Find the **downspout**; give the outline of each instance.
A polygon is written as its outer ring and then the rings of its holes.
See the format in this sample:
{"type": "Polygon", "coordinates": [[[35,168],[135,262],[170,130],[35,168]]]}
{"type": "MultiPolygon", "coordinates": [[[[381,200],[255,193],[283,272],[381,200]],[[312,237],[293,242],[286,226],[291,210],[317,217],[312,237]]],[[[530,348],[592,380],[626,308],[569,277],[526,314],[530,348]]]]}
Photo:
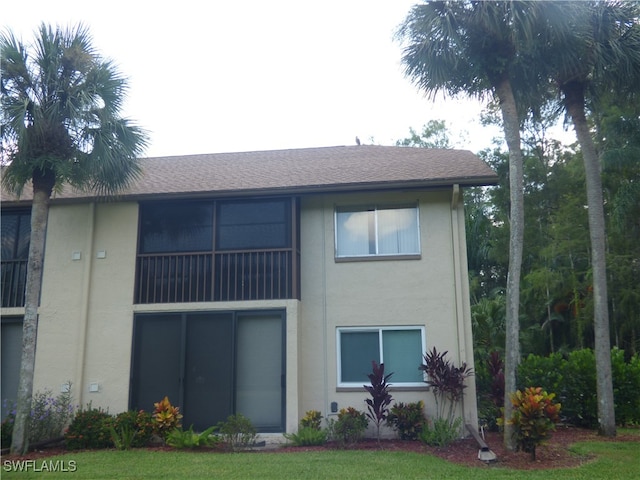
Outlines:
{"type": "Polygon", "coordinates": [[[327,419],[331,410],[330,407],[328,379],[328,340],[327,307],[327,276],[326,243],[326,205],[323,197],[322,204],[322,306],[323,342],[323,387],[323,403],[327,409],[326,417],[327,419]]]}
{"type": "MultiPolygon", "coordinates": [[[[459,184],[454,184],[452,193],[451,216],[453,260],[454,278],[454,291],[455,313],[458,333],[457,338],[459,361],[461,363],[466,361],[466,341],[464,321],[464,307],[462,303],[462,288],[460,250],[459,225],[459,211],[458,207],[460,200],[461,193],[459,184]]],[[[461,403],[462,414],[465,424],[470,420],[466,418],[465,411],[465,403],[463,395],[461,403]]]]}
{"type": "Polygon", "coordinates": [[[83,382],[84,378],[85,356],[87,340],[87,330],[89,310],[89,305],[91,289],[91,283],[95,229],[95,202],[91,202],[89,206],[88,219],[88,237],[85,246],[85,259],[83,275],[84,280],[83,285],[79,332],[79,350],[76,357],[77,361],[76,366],[76,376],[75,385],[79,387],[78,403],[80,406],[84,405],[84,391],[83,382]]]}

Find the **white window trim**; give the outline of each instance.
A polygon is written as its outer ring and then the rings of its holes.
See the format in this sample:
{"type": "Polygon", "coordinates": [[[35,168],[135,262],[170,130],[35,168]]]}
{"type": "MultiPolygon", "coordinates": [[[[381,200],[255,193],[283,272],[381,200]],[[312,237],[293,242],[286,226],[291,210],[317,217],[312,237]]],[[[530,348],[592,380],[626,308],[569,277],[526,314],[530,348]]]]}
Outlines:
{"type": "Polygon", "coordinates": [[[343,206],[337,206],[334,210],[334,255],[337,260],[352,259],[368,260],[372,259],[399,258],[421,258],[421,248],[422,250],[421,239],[420,212],[420,206],[418,201],[414,203],[361,205],[343,206]],[[375,235],[376,251],[379,247],[378,230],[378,211],[382,209],[402,209],[404,208],[411,208],[415,209],[416,215],[416,223],[418,246],[418,252],[404,253],[382,254],[381,253],[354,255],[340,255],[338,249],[338,212],[353,212],[368,209],[372,209],[375,213],[374,219],[375,225],[375,235]]]}
{"type": "MultiPolygon", "coordinates": [[[[336,327],[336,334],[337,379],[337,388],[362,388],[368,381],[358,382],[343,382],[341,378],[342,367],[341,363],[341,332],[378,332],[379,350],[381,363],[384,363],[383,353],[382,332],[386,330],[419,330],[422,344],[421,352],[426,352],[425,326],[421,325],[415,325],[413,326],[407,326],[353,327],[336,327]]],[[[423,373],[423,382],[394,382],[391,376],[389,383],[392,387],[425,387],[427,378],[425,373],[423,373]]],[[[416,364],[416,370],[422,362],[423,358],[419,358],[416,364]]]]}

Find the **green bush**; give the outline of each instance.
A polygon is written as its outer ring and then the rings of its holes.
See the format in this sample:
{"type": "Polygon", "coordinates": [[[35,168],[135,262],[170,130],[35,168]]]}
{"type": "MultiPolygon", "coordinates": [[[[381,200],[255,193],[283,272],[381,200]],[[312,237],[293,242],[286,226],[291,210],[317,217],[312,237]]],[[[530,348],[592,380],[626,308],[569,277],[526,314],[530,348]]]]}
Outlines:
{"type": "Polygon", "coordinates": [[[175,448],[182,449],[188,448],[193,449],[212,446],[220,442],[220,438],[213,434],[217,427],[216,426],[212,426],[200,433],[194,432],[192,425],[187,431],[177,428],[168,434],[166,441],[167,444],[175,448]]]}
{"type": "Polygon", "coordinates": [[[111,416],[106,412],[100,409],[93,408],[89,405],[87,409],[77,412],[69,427],[65,436],[65,442],[67,450],[94,449],[108,448],[113,446],[109,429],[109,423],[105,420],[110,420],[111,416]]]}
{"type": "Polygon", "coordinates": [[[390,410],[387,420],[387,425],[391,426],[398,434],[401,439],[406,440],[414,440],[418,439],[427,421],[424,412],[424,401],[420,401],[406,404],[401,402],[395,403],[390,410]]]}
{"type": "Polygon", "coordinates": [[[563,370],[563,385],[558,394],[559,399],[563,406],[563,416],[569,423],[586,428],[596,428],[598,425],[597,402],[596,371],[595,355],[591,349],[583,349],[571,352],[568,356],[566,364],[563,370]]]}
{"type": "Polygon", "coordinates": [[[254,444],[257,436],[256,430],[249,419],[241,414],[230,415],[225,422],[220,422],[217,427],[221,437],[228,449],[235,451],[245,449],[254,444]]]}
{"type": "Polygon", "coordinates": [[[448,446],[460,437],[462,418],[458,417],[451,421],[447,418],[435,418],[431,427],[426,423],[419,436],[420,440],[427,445],[441,447],[448,446]]]}
{"type": "Polygon", "coordinates": [[[296,433],[286,433],[282,435],[295,446],[311,446],[324,445],[327,441],[327,433],[325,430],[317,429],[313,427],[307,427],[301,426],[296,433]]]}
{"type": "Polygon", "coordinates": [[[548,356],[544,357],[531,354],[522,360],[518,368],[517,388],[521,390],[531,385],[538,385],[542,387],[547,391],[557,392],[561,392],[564,382],[564,369],[567,362],[560,353],[553,353],[548,356]]]}
{"type": "MultiPolygon", "coordinates": [[[[596,368],[595,355],[591,349],[583,349],[572,352],[565,359],[559,354],[553,354],[548,357],[530,355],[521,362],[518,369],[518,388],[522,389],[526,384],[539,385],[548,391],[555,391],[562,405],[562,419],[569,424],[595,429],[598,425],[597,415],[596,368]]],[[[611,352],[612,374],[616,421],[618,425],[635,425],[640,424],[640,359],[637,354],[625,361],[624,351],[614,348],[611,352]]]]}
{"type": "Polygon", "coordinates": [[[629,362],[625,362],[623,350],[615,348],[612,351],[612,372],[614,389],[615,409],[616,422],[620,425],[640,425],[640,358],[637,354],[630,358],[629,362]]]}
{"type": "Polygon", "coordinates": [[[105,426],[109,431],[111,440],[116,448],[121,449],[138,448],[146,446],[149,442],[155,427],[151,414],[142,410],[140,411],[131,411],[123,412],[113,417],[105,419],[105,426]]]}
{"type": "Polygon", "coordinates": [[[0,448],[5,449],[10,447],[12,439],[13,427],[15,419],[15,409],[13,408],[7,415],[3,420],[1,426],[0,431],[1,433],[0,438],[0,448]]]}
{"type": "Polygon", "coordinates": [[[368,420],[365,414],[352,407],[340,410],[336,419],[329,419],[329,435],[331,439],[335,440],[340,447],[345,447],[356,443],[363,438],[368,424],[368,420]]]}
{"type": "Polygon", "coordinates": [[[67,391],[59,394],[54,397],[51,390],[46,390],[42,392],[36,392],[32,398],[32,406],[29,419],[29,441],[30,443],[57,438],[63,435],[63,431],[73,416],[74,409],[72,403],[70,383],[67,391]]]}

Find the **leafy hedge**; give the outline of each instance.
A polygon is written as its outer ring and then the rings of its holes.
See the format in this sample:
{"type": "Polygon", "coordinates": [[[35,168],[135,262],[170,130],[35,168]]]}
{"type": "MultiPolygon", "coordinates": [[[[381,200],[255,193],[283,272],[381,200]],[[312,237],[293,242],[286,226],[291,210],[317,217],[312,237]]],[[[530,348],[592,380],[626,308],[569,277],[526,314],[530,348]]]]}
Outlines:
{"type": "MultiPolygon", "coordinates": [[[[591,349],[583,349],[572,352],[565,357],[557,353],[544,357],[530,355],[522,361],[518,368],[517,385],[520,390],[532,385],[543,387],[546,391],[555,392],[559,401],[562,405],[562,417],[566,423],[595,429],[598,425],[597,414],[596,374],[595,354],[591,349]]],[[[640,358],[637,354],[625,361],[624,351],[614,348],[611,353],[616,422],[620,425],[640,424],[640,358]]]]}

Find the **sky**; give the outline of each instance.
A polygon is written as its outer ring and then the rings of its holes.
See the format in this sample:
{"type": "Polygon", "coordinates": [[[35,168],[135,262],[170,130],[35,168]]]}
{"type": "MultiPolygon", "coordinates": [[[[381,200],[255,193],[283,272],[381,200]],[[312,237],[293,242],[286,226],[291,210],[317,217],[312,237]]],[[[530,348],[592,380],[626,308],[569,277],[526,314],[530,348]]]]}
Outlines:
{"type": "Polygon", "coordinates": [[[150,132],[150,142],[145,157],[349,145],[354,145],[356,135],[365,144],[394,145],[395,141],[409,136],[409,127],[419,130],[430,120],[445,120],[455,147],[477,152],[491,146],[491,139],[501,134],[498,128],[480,126],[481,105],[477,100],[426,98],[403,74],[400,45],[392,37],[415,0],[326,0],[322,2],[293,1],[222,0],[165,2],[138,0],[100,2],[84,0],[31,0],[27,2],[7,2],[3,7],[0,25],[29,44],[40,23],[67,26],[81,22],[89,28],[99,54],[113,61],[129,80],[129,90],[122,114],[150,132]]]}

